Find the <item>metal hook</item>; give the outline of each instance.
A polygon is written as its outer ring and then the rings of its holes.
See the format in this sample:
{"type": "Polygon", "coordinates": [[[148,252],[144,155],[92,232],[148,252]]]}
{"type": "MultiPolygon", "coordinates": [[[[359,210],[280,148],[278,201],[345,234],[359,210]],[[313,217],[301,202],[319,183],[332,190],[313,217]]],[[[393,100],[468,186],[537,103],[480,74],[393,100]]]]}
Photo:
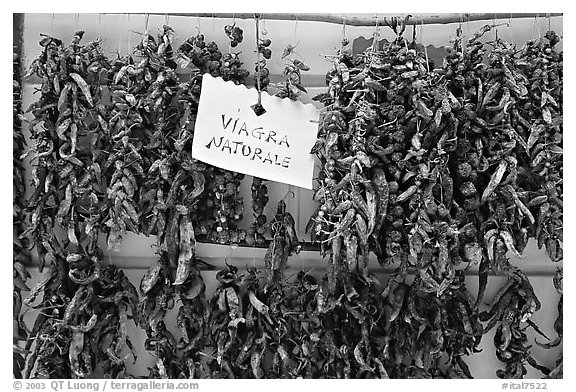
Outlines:
{"type": "Polygon", "coordinates": [[[292,199],[296,197],[295,193],[291,190],[288,190],[284,197],[283,196],[282,201],[285,201],[288,196],[290,196],[291,199],[292,197],[292,199]]]}

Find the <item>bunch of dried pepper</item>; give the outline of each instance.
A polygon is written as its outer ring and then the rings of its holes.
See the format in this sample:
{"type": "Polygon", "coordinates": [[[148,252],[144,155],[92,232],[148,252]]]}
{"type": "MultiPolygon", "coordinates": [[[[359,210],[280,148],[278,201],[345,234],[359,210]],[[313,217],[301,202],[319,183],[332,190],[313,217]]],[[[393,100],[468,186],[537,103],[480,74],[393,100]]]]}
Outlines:
{"type": "Polygon", "coordinates": [[[262,245],[266,242],[265,234],[267,230],[267,218],[264,213],[264,209],[269,200],[267,193],[268,189],[266,184],[266,180],[257,177],[253,177],[251,188],[252,204],[252,208],[254,216],[254,220],[250,227],[246,231],[246,236],[245,240],[248,245],[252,246],[255,244],[262,245]]]}
{"type": "MultiPolygon", "coordinates": [[[[246,232],[238,227],[238,222],[243,218],[243,201],[239,194],[239,185],[245,175],[209,166],[202,172],[204,192],[194,207],[196,227],[196,233],[199,238],[222,244],[237,244],[245,239],[246,232]]],[[[190,67],[192,71],[189,81],[182,85],[187,92],[181,101],[188,105],[186,120],[193,124],[194,118],[197,111],[201,89],[202,75],[208,72],[214,77],[221,76],[224,80],[233,82],[237,84],[243,83],[249,72],[243,68],[238,54],[230,53],[223,55],[215,42],[206,43],[203,35],[199,34],[186,40],[178,49],[179,62],[183,68],[190,67]]]]}
{"type": "Polygon", "coordinates": [[[14,347],[13,354],[13,374],[15,378],[22,378],[22,373],[24,369],[26,353],[22,351],[21,342],[27,339],[26,326],[21,315],[23,292],[30,291],[26,283],[30,275],[25,266],[30,259],[25,238],[19,238],[26,228],[23,214],[25,206],[24,202],[26,186],[24,179],[24,171],[21,159],[26,143],[22,130],[21,111],[22,88],[21,57],[15,45],[13,55],[13,183],[13,343],[14,347]]]}
{"type": "MultiPolygon", "coordinates": [[[[427,72],[423,54],[401,37],[377,51],[374,46],[365,53],[364,59],[352,58],[342,48],[334,59],[334,67],[327,75],[328,92],[315,97],[327,106],[314,149],[321,161],[320,185],[314,197],[321,205],[313,220],[316,224],[313,239],[331,245],[331,291],[337,292],[337,283],[346,275],[338,265],[344,253],[352,266],[369,252],[358,252],[358,239],[371,235],[368,249],[375,252],[380,262],[393,261],[401,263],[401,272],[410,266],[417,271],[413,288],[422,296],[433,294],[440,298],[460,286],[455,267],[462,261],[480,265],[480,292],[474,304],[467,295],[457,309],[466,310],[468,318],[476,320],[489,269],[505,273],[511,269],[506,254],[510,252],[519,257],[535,222],[529,209],[524,184],[519,181],[517,142],[520,138],[510,126],[510,107],[527,96],[525,80],[514,65],[513,49],[501,40],[494,41],[488,64],[482,64],[483,46],[478,39],[495,26],[486,26],[463,46],[460,31],[442,69],[433,73],[427,72]],[[357,220],[375,215],[388,223],[369,221],[357,220]]],[[[448,350],[458,353],[454,362],[466,376],[470,376],[461,356],[474,350],[482,333],[482,326],[476,321],[464,327],[471,337],[469,349],[459,338],[451,341],[460,344],[456,350],[443,338],[440,351],[448,350]]],[[[449,332],[455,321],[439,315],[449,332]]],[[[406,332],[406,325],[396,329],[400,333],[406,332]]],[[[548,188],[554,196],[555,187],[550,184],[548,188]]],[[[408,353],[415,351],[405,346],[408,353]]]]}
{"type": "Polygon", "coordinates": [[[523,47],[515,63],[526,81],[530,92],[522,102],[512,112],[512,123],[516,128],[523,151],[521,158],[523,170],[519,174],[528,194],[528,207],[535,218],[535,236],[539,248],[545,247],[550,259],[555,262],[563,259],[563,218],[563,167],[562,162],[563,148],[563,54],[556,51],[554,47],[560,39],[553,31],[548,31],[545,36],[535,41],[529,41],[523,47]]]}
{"type": "MultiPolygon", "coordinates": [[[[322,204],[315,216],[316,236],[331,255],[330,271],[320,286],[300,275],[295,286],[305,288],[282,299],[281,290],[269,287],[260,293],[254,271],[243,281],[231,270],[221,275],[225,302],[218,309],[229,312],[213,340],[222,348],[210,364],[213,376],[294,377],[298,376],[375,377],[428,377],[471,376],[461,357],[475,350],[483,329],[477,320],[488,269],[511,275],[506,252],[519,256],[529,236],[536,235],[553,260],[561,260],[562,189],[561,141],[561,58],[552,49],[557,37],[551,33],[523,53],[541,69],[515,61],[513,48],[500,40],[493,41],[487,64],[481,64],[484,46],[478,39],[494,26],[486,26],[463,47],[459,36],[441,71],[429,74],[426,61],[415,45],[399,36],[380,51],[374,46],[363,57],[353,58],[343,48],[336,58],[334,69],[327,75],[328,93],[318,98],[329,106],[315,148],[323,164],[320,187],[314,198],[322,204]],[[293,333],[311,330],[309,320],[292,320],[290,329],[285,317],[299,297],[314,294],[317,309],[305,308],[316,330],[309,339],[323,342],[320,351],[310,350],[309,342],[293,333]],[[367,269],[369,251],[374,251],[381,263],[400,262],[399,270],[384,289],[377,288],[367,269]],[[455,267],[462,260],[481,265],[481,289],[474,305],[455,267]],[[257,310],[258,329],[245,328],[236,304],[248,303],[257,310]],[[238,340],[245,341],[241,352],[250,352],[250,370],[244,358],[232,366],[227,360],[239,349],[238,340]],[[437,364],[441,353],[449,354],[451,367],[446,373],[437,364]],[[337,328],[343,320],[357,319],[361,328],[337,328]],[[416,270],[415,282],[408,286],[404,280],[408,267],[416,270]],[[549,79],[540,76],[551,60],[559,64],[553,66],[549,79]],[[530,77],[539,96],[529,96],[526,84],[530,77]],[[539,109],[543,118],[526,127],[524,116],[532,120],[539,109]],[[378,296],[388,301],[383,311],[371,298],[378,296]],[[266,352],[273,356],[270,368],[261,361],[266,352]],[[538,145],[528,161],[522,153],[538,145]],[[533,210],[541,206],[537,230],[533,210]],[[457,317],[442,309],[445,304],[457,317]],[[537,170],[532,177],[526,167],[537,170]]],[[[186,158],[183,147],[191,140],[190,121],[200,90],[199,77],[179,86],[181,107],[172,112],[188,113],[171,155],[160,150],[173,148],[164,138],[179,127],[170,111],[175,79],[170,75],[170,30],[166,25],[157,45],[148,35],[139,48],[159,56],[167,54],[164,71],[154,61],[137,85],[143,124],[133,136],[138,144],[152,138],[151,151],[159,151],[162,156],[155,169],[169,173],[176,163],[186,158]],[[145,127],[157,119],[159,124],[150,134],[145,127]]],[[[172,200],[188,200],[172,206],[164,222],[165,252],[161,257],[165,264],[178,259],[177,281],[196,303],[199,311],[192,316],[190,302],[182,307],[181,330],[195,334],[198,343],[207,315],[201,283],[193,257],[194,229],[190,223],[208,209],[188,206],[204,189],[203,166],[192,163],[178,172],[182,179],[192,174],[193,189],[171,184],[172,200]]],[[[83,298],[102,273],[93,238],[102,220],[92,206],[80,215],[80,231],[76,230],[68,209],[78,202],[74,183],[61,182],[56,220],[68,229],[64,247],[41,231],[46,256],[59,261],[60,275],[67,274],[61,260],[70,258],[72,289],[54,298],[83,298]],[[89,253],[63,251],[76,241],[89,253]]],[[[505,315],[500,308],[480,315],[499,323],[496,343],[508,368],[498,376],[523,375],[525,361],[547,372],[532,361],[518,322],[527,321],[537,300],[527,279],[513,276],[502,292],[514,304],[505,315]]],[[[163,301],[157,308],[148,294],[142,304],[155,328],[148,344],[161,358],[152,371],[153,376],[191,375],[199,370],[199,342],[183,364],[175,356],[175,341],[160,320],[174,292],[164,288],[163,301]]],[[[90,371],[91,353],[85,349],[84,329],[90,331],[92,316],[71,335],[51,320],[46,327],[58,330],[53,341],[74,337],[68,356],[74,358],[72,370],[81,376],[90,371]]],[[[111,121],[99,105],[87,124],[73,117],[69,124],[59,120],[63,137],[74,122],[79,130],[126,126],[113,121],[130,118],[127,113],[111,121]]],[[[205,70],[217,75],[220,65],[216,49],[198,36],[193,41],[205,70]]],[[[105,191],[99,165],[93,166],[80,182],[97,184],[87,191],[81,186],[78,192],[92,199],[105,191]]],[[[272,231],[276,241],[294,245],[289,236],[294,226],[280,208],[272,231]]],[[[285,246],[271,248],[268,273],[277,284],[288,253],[285,246]]],[[[75,155],[73,131],[69,142],[56,149],[72,163],[90,161],[86,154],[75,155]]],[[[48,76],[57,62],[60,41],[47,37],[48,76]]],[[[91,137],[91,146],[119,149],[120,143],[112,138],[91,137]]],[[[44,352],[52,346],[42,345],[39,375],[49,374],[51,365],[44,352]]],[[[78,32],[67,50],[71,53],[83,53],[78,32]]],[[[72,78],[83,93],[83,67],[77,67],[72,78]]],[[[163,274],[166,283],[173,281],[166,267],[152,268],[150,275],[163,274]]],[[[155,162],[148,153],[136,157],[147,169],[155,162]]],[[[113,174],[128,185],[131,176],[116,167],[113,174]]],[[[163,199],[163,194],[153,187],[148,205],[163,199]]],[[[33,108],[40,116],[54,106],[41,104],[33,108]]],[[[120,142],[133,153],[128,136],[120,142]]],[[[114,207],[126,197],[113,194],[114,207]]],[[[92,162],[100,158],[99,148],[94,148],[92,162]]],[[[112,221],[127,210],[115,209],[112,221]]],[[[120,374],[123,368],[108,367],[111,373],[120,374]]],[[[51,86],[43,86],[48,103],[51,86]]],[[[218,186],[234,177],[215,180],[218,186]]],[[[93,304],[87,307],[84,318],[91,314],[93,304]]],[[[115,116],[127,108],[120,104],[115,116]]],[[[232,212],[230,205],[217,210],[232,212]]],[[[85,97],[99,93],[95,87],[85,97]]],[[[42,73],[42,61],[34,65],[42,73]]],[[[109,352],[119,355],[116,347],[109,352]]]]}
{"type": "MultiPolygon", "coordinates": [[[[554,329],[558,336],[552,341],[543,344],[537,341],[536,342],[538,346],[548,349],[549,348],[555,347],[562,343],[563,337],[563,272],[561,269],[557,269],[556,274],[553,279],[554,287],[560,295],[560,298],[557,307],[558,315],[554,323],[554,329]]],[[[549,378],[563,378],[563,354],[561,353],[555,364],[554,368],[550,370],[549,374],[546,376],[549,378]]]]}
{"type": "Polygon", "coordinates": [[[103,161],[101,149],[106,143],[104,134],[100,132],[106,125],[101,86],[107,79],[109,63],[102,51],[99,39],[84,45],[80,44],[84,31],[76,31],[68,47],[52,36],[43,38],[40,43],[44,48],[40,58],[33,62],[31,72],[43,78],[41,99],[32,105],[31,134],[36,141],[35,152],[45,145],[51,145],[50,151],[37,153],[38,164],[34,168],[36,189],[29,202],[34,211],[28,232],[39,252],[41,267],[49,264],[48,278],[37,286],[26,300],[29,305],[42,292],[43,296],[39,306],[42,310],[36,321],[27,344],[27,349],[34,347],[27,361],[26,371],[29,376],[34,371],[38,377],[91,377],[97,364],[103,364],[109,374],[122,375],[124,358],[117,357],[125,346],[131,346],[125,335],[111,341],[113,351],[103,352],[98,350],[93,339],[100,339],[100,332],[95,333],[94,328],[111,324],[113,332],[108,334],[112,338],[124,329],[129,313],[122,309],[128,304],[135,310],[135,290],[128,280],[114,273],[115,279],[108,275],[115,267],[103,267],[97,241],[99,232],[103,231],[108,208],[101,208],[106,199],[106,187],[101,168],[103,161]],[[110,314],[118,321],[98,319],[98,314],[110,314]],[[61,229],[64,234],[60,239],[54,229],[61,229]],[[101,309],[103,302],[106,309],[101,309]]]}

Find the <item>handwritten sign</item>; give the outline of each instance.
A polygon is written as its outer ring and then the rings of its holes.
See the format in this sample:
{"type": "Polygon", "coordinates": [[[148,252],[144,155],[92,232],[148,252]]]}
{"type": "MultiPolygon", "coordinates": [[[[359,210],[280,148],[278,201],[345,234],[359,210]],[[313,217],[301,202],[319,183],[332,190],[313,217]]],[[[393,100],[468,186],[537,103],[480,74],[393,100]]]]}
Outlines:
{"type": "Polygon", "coordinates": [[[295,186],[312,189],[312,181],[314,161],[310,151],[315,142],[317,133],[319,114],[315,106],[271,96],[263,91],[261,99],[266,112],[260,116],[256,115],[251,107],[258,99],[257,91],[205,74],[203,77],[201,94],[195,127],[192,154],[194,158],[217,167],[295,186]]]}

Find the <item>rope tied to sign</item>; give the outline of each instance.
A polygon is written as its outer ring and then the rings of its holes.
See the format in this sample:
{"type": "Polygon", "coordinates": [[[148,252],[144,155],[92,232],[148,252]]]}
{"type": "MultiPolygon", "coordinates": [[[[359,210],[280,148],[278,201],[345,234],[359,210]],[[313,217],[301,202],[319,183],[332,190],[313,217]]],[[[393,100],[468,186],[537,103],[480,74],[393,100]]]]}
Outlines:
{"type": "Polygon", "coordinates": [[[257,116],[263,115],[266,111],[263,107],[261,103],[261,70],[260,53],[259,46],[260,38],[259,23],[261,16],[260,14],[254,14],[255,21],[256,25],[256,42],[257,64],[257,73],[256,77],[258,97],[258,102],[251,106],[257,116]]]}

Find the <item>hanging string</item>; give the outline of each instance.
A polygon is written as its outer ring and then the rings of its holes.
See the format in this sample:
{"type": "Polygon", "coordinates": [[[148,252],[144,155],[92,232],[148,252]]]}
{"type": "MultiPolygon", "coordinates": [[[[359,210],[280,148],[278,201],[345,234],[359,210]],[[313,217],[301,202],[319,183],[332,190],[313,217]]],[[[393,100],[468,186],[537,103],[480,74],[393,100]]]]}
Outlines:
{"type": "MultiPolygon", "coordinates": [[[[130,56],[131,54],[132,49],[131,40],[131,34],[128,34],[127,51],[127,55],[130,56]]],[[[127,18],[128,28],[129,30],[131,27],[131,18],[130,14],[127,14],[127,18]]],[[[145,32],[147,32],[147,20],[146,23],[146,27],[145,32]]],[[[147,16],[148,18],[148,15],[147,16]]]]}
{"type": "Polygon", "coordinates": [[[493,22],[493,26],[495,26],[493,30],[494,34],[494,39],[497,40],[498,38],[498,28],[496,24],[497,18],[496,20],[496,16],[494,13],[493,22]]]}
{"type": "Polygon", "coordinates": [[[430,64],[427,50],[427,46],[424,42],[423,37],[424,37],[423,30],[424,32],[424,27],[423,18],[421,18],[421,36],[422,44],[424,47],[424,49],[426,61],[427,72],[430,72],[430,64]]]}
{"type": "Polygon", "coordinates": [[[169,16],[166,12],[165,15],[165,24],[169,26],[169,16]]]}
{"type": "Polygon", "coordinates": [[[536,39],[536,35],[538,30],[539,30],[538,21],[538,16],[535,16],[534,18],[533,29],[532,36],[534,41],[536,39]]]}
{"type": "Polygon", "coordinates": [[[260,14],[254,14],[256,26],[256,42],[257,64],[257,79],[256,77],[257,84],[258,100],[257,104],[258,110],[262,110],[261,99],[261,69],[260,56],[260,52],[258,48],[260,40],[260,33],[259,28],[260,14]]]}
{"type": "Polygon", "coordinates": [[[466,24],[468,32],[464,32],[464,30],[462,27],[462,32],[461,30],[462,36],[462,52],[463,54],[466,46],[467,46],[469,37],[469,31],[468,20],[464,20],[465,15],[463,14],[461,14],[461,26],[463,27],[465,22],[466,22],[466,24]]]}
{"type": "Polygon", "coordinates": [[[54,12],[53,14],[52,12],[51,17],[50,32],[50,36],[54,35],[53,34],[53,28],[55,16],[54,12]]]}
{"type": "Polygon", "coordinates": [[[253,267],[255,270],[257,266],[256,263],[256,250],[255,241],[252,247],[252,257],[253,267]]]}
{"type": "Polygon", "coordinates": [[[197,28],[200,33],[201,30],[201,19],[199,15],[197,18],[197,28]]]}
{"type": "Polygon", "coordinates": [[[297,16],[295,21],[294,28],[294,33],[293,42],[296,42],[297,34],[298,19],[297,16]]]}
{"type": "Polygon", "coordinates": [[[289,203],[291,198],[292,199],[296,197],[296,196],[293,190],[292,191],[292,186],[289,185],[288,188],[288,190],[284,196],[281,200],[284,201],[286,201],[287,198],[289,198],[288,201],[289,203]]]}
{"type": "Polygon", "coordinates": [[[75,16],[75,28],[76,32],[78,30],[79,22],[79,13],[76,13],[75,16]]]}
{"type": "Polygon", "coordinates": [[[464,52],[464,40],[462,26],[463,20],[461,12],[459,15],[459,23],[457,33],[457,38],[459,41],[460,48],[462,53],[464,52]]]}
{"type": "Polygon", "coordinates": [[[469,15],[467,13],[466,15],[466,23],[467,31],[468,35],[471,35],[472,34],[469,23],[470,23],[469,15]]]}
{"type": "MultiPolygon", "coordinates": [[[[228,53],[230,54],[232,51],[232,45],[231,47],[232,40],[229,39],[228,42],[228,53]]],[[[234,27],[236,23],[235,14],[236,13],[233,13],[233,25],[234,27]]]]}
{"type": "Polygon", "coordinates": [[[551,18],[549,13],[547,14],[548,24],[548,31],[551,31],[551,18]]]}
{"type": "Polygon", "coordinates": [[[145,17],[145,33],[148,33],[149,23],[150,14],[146,14],[145,17]]]}
{"type": "Polygon", "coordinates": [[[342,35],[342,42],[345,42],[346,38],[346,16],[343,16],[343,20],[342,35]]]}
{"type": "Polygon", "coordinates": [[[512,46],[516,46],[514,44],[514,34],[512,26],[512,14],[511,12],[508,24],[510,28],[510,30],[509,28],[512,46]]]}
{"type": "Polygon", "coordinates": [[[122,30],[120,33],[120,37],[119,35],[117,54],[118,58],[120,58],[122,50],[122,43],[124,31],[126,31],[126,25],[125,14],[122,14],[122,30]]]}
{"type": "Polygon", "coordinates": [[[372,53],[375,53],[377,48],[377,42],[380,35],[379,30],[379,19],[377,15],[373,18],[375,18],[375,30],[373,34],[373,40],[372,49],[372,53]]]}
{"type": "Polygon", "coordinates": [[[98,16],[98,37],[100,38],[102,37],[101,30],[101,13],[99,13],[98,16]]]}
{"type": "Polygon", "coordinates": [[[266,35],[268,34],[266,27],[267,23],[266,24],[266,19],[263,18],[263,15],[261,15],[262,23],[263,23],[262,30],[261,34],[265,36],[266,35]]]}

